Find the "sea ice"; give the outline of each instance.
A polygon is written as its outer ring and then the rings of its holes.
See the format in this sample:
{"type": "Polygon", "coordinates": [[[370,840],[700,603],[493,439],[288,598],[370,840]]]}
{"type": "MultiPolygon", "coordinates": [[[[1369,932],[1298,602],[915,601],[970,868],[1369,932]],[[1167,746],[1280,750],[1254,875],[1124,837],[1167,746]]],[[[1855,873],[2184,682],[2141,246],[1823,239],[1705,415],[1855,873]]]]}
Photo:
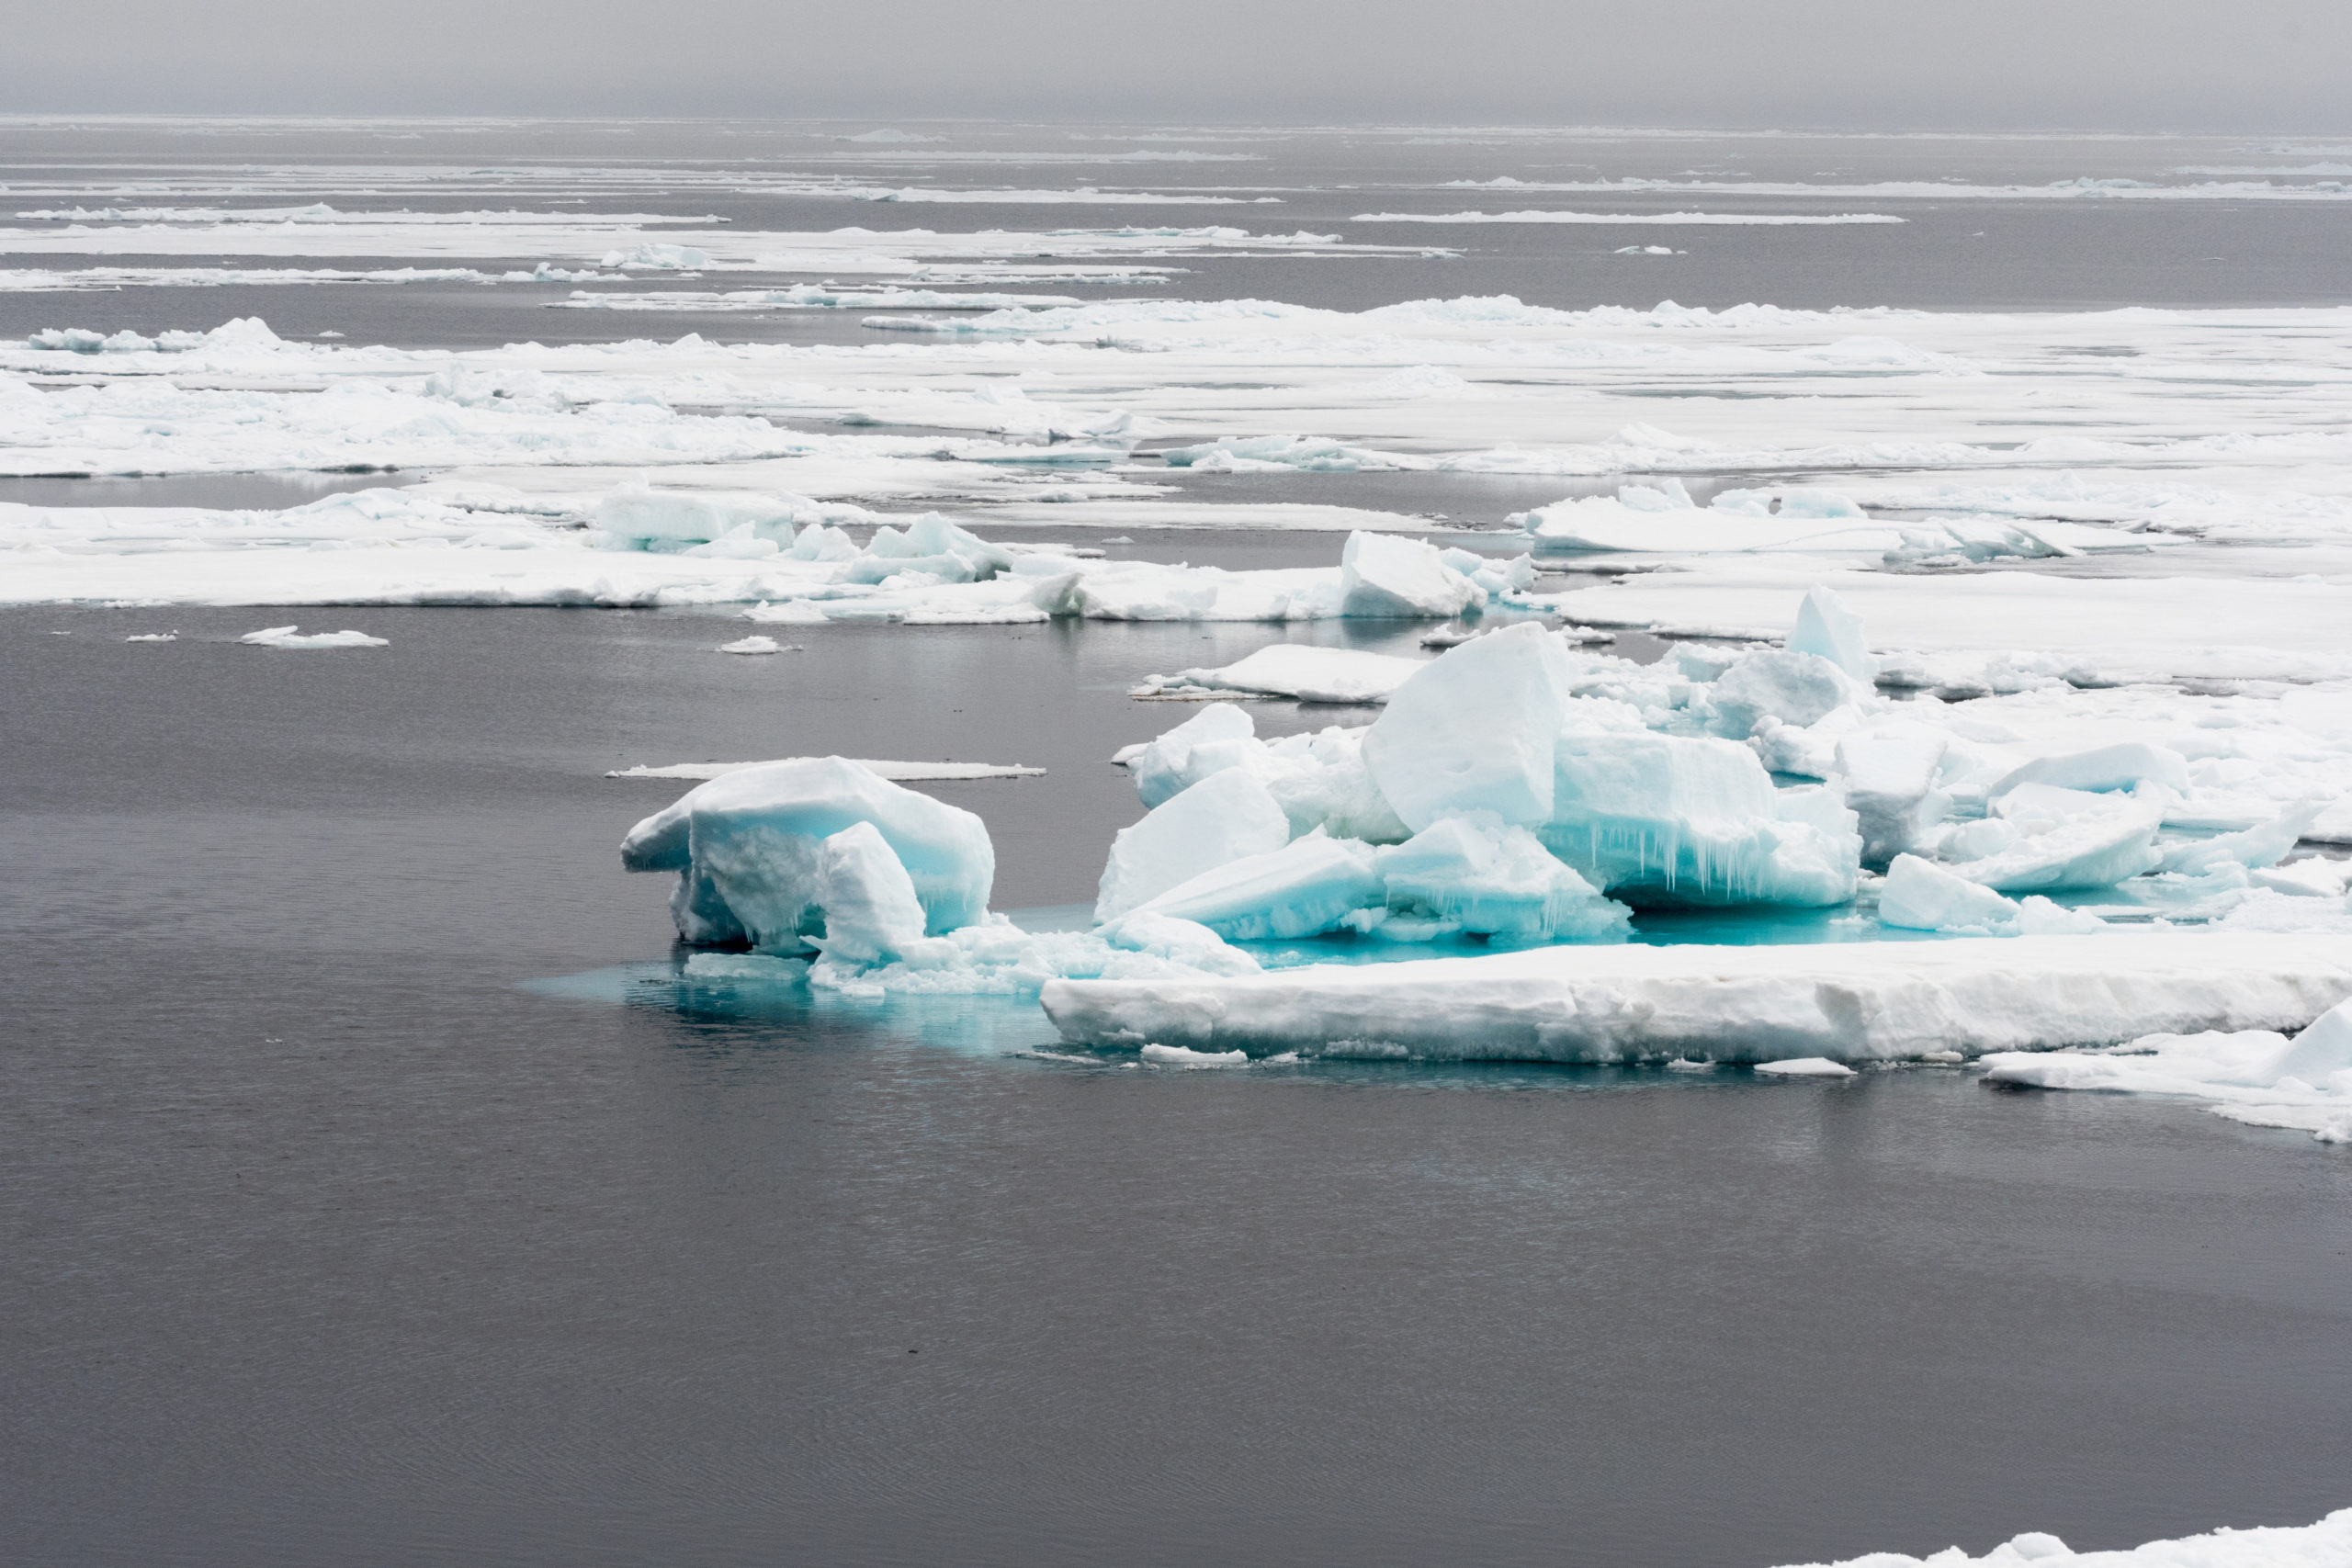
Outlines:
{"type": "Polygon", "coordinates": [[[1754,1070],[1758,1075],[1771,1077],[1838,1078],[1855,1077],[1853,1069],[1839,1062],[1817,1056],[1777,1060],[1757,1064],[1754,1070]]]}
{"type": "Polygon", "coordinates": [[[1440,550],[1425,542],[1389,535],[1358,532],[1351,535],[1342,552],[1340,592],[1342,615],[1359,618],[1449,618],[1485,602],[1487,594],[1467,577],[1447,565],[1440,550]]]}
{"type": "Polygon", "coordinates": [[[1487,810],[1507,824],[1544,823],[1553,813],[1555,741],[1566,709],[1573,678],[1561,646],[1538,626],[1523,623],[1450,649],[1397,687],[1363,740],[1363,759],[1382,794],[1408,826],[1419,831],[1448,814],[1487,810]]]}
{"type": "Polygon", "coordinates": [[[302,635],[295,624],[247,633],[238,640],[244,644],[280,649],[320,649],[389,646],[389,640],[352,629],[302,635]]]}
{"type": "MultiPolygon", "coordinates": [[[[1977,1558],[1954,1546],[1923,1560],[1897,1552],[1878,1552],[1825,1566],[1828,1568],[2025,1568],[2030,1563],[2077,1568],[2334,1568],[2352,1558],[2352,1508],[2345,1508],[2306,1527],[2222,1528],[2203,1535],[2148,1542],[2133,1549],[2076,1552],[2057,1537],[2042,1532],[2021,1533],[1977,1558]]],[[[1826,1568],[1813,1562],[1801,1568],[1826,1568]]]]}
{"type": "Polygon", "coordinates": [[[1290,822],[1282,807],[1250,771],[1231,767],[1201,779],[1154,807],[1141,821],[1118,832],[1102,876],[1095,913],[1097,922],[1110,922],[1164,893],[1228,863],[1281,851],[1291,840],[1290,822]]]}
{"type": "Polygon", "coordinates": [[[2152,1033],[2102,1052],[2070,1051],[1996,1054],[1984,1058],[1988,1079],[1998,1083],[2051,1089],[2086,1089],[2188,1097],[2210,1100],[2216,1114],[2250,1124],[2306,1131],[2324,1143],[2352,1143],[2352,1002],[2336,1006],[2290,1038],[2268,1029],[2152,1033]]]}
{"type": "Polygon", "coordinates": [[[1151,676],[1131,694],[1143,696],[1228,692],[1333,704],[1372,704],[1385,702],[1401,683],[1423,668],[1425,661],[1355,649],[1284,643],[1272,645],[1223,667],[1185,669],[1171,676],[1151,676]]]}
{"type": "Polygon", "coordinates": [[[1845,1063],[2108,1044],[2160,1032],[2300,1028],[2352,995],[2352,951],[2341,935],[2119,931],[2096,935],[1778,946],[1574,945],[1355,967],[1317,965],[1244,976],[1057,982],[1043,987],[1042,1002],[1066,1039],[1108,1048],[1156,1042],[1196,1049],[1402,1059],[1760,1062],[1821,1055],[1845,1063]]]}
{"type": "Polygon", "coordinates": [[[672,908],[682,938],[698,943],[747,940],[761,948],[793,953],[826,931],[824,843],[854,822],[871,823],[905,870],[925,916],[924,932],[935,935],[973,924],[985,914],[994,872],[994,853],[984,824],[973,814],[880,779],[854,762],[831,757],[796,760],[740,770],[704,784],[632,829],[621,846],[623,866],[629,871],[676,871],[680,882],[672,908]]]}
{"type": "Polygon", "coordinates": [[[1334,839],[1318,829],[1276,851],[1233,860],[1195,875],[1140,905],[1137,912],[1194,921],[1228,940],[1294,939],[1333,930],[1352,911],[1379,904],[1386,897],[1372,846],[1357,840],[1334,839]]]}
{"type": "Polygon", "coordinates": [[[719,645],[718,652],[738,655],[770,655],[783,652],[785,647],[767,636],[754,635],[719,645]]]}

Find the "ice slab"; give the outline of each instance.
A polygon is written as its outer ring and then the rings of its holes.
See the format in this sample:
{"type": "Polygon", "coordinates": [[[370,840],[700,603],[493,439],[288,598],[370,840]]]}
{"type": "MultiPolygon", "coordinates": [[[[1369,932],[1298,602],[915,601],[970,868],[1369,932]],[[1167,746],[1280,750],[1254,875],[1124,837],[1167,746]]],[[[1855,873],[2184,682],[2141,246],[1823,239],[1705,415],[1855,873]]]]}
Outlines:
{"type": "MultiPolygon", "coordinates": [[[[895,783],[965,781],[995,778],[1043,777],[1048,770],[1023,765],[947,761],[934,762],[858,759],[851,761],[879,778],[895,783]]],[[[688,780],[708,780],[747,770],[815,759],[778,759],[749,761],[686,762],[661,765],[641,764],[605,773],[607,778],[688,780]]]]}
{"type": "Polygon", "coordinates": [[[1152,697],[1233,693],[1330,704],[1384,704],[1399,685],[1424,668],[1426,661],[1354,649],[1325,648],[1296,644],[1275,644],[1222,667],[1187,669],[1170,676],[1151,676],[1131,691],[1132,695],[1152,697]]]}
{"type": "Polygon", "coordinates": [[[1249,770],[1231,767],[1204,778],[1152,808],[1143,820],[1121,830],[1114,839],[1100,884],[1094,916],[1098,922],[1109,922],[1207,872],[1242,859],[1271,854],[1290,842],[1292,827],[1282,807],[1249,770]]]}
{"type": "Polygon", "coordinates": [[[1847,1062],[2109,1044],[2161,1032],[2300,1028],[2352,995],[2352,950],[2339,937],[2142,931],[2091,935],[1801,947],[1558,947],[1472,958],[1426,960],[1369,968],[1311,967],[1236,979],[1053,983],[1041,1000],[1066,1039],[1105,1048],[1165,1043],[1199,1050],[1453,1060],[1760,1062],[1815,1056],[1847,1062]]]}
{"type": "Polygon", "coordinates": [[[386,647],[390,640],[356,630],[348,629],[303,635],[294,624],[248,633],[238,639],[243,644],[278,649],[296,650],[386,647]]]}
{"type": "Polygon", "coordinates": [[[2324,1143],[2352,1143],[2352,1005],[2340,1004],[2293,1035],[2264,1029],[2154,1033],[2103,1052],[2002,1053],[1986,1056],[1987,1077],[1994,1082],[2049,1089],[2095,1090],[2188,1097],[2211,1101],[2216,1113],[2246,1123],[2307,1131],[2324,1143]]]}
{"type": "Polygon", "coordinates": [[[2132,1549],[2075,1552],[2058,1537],[2040,1532],[2022,1533],[1977,1558],[1954,1546],[1923,1560],[1897,1552],[1879,1552],[1829,1565],[1807,1563],[1801,1568],[2014,1568],[2039,1563],[2075,1568],[2332,1568],[2352,1558],[2352,1508],[2346,1508],[2306,1527],[2222,1528],[2206,1534],[2149,1542],[2132,1549]]]}

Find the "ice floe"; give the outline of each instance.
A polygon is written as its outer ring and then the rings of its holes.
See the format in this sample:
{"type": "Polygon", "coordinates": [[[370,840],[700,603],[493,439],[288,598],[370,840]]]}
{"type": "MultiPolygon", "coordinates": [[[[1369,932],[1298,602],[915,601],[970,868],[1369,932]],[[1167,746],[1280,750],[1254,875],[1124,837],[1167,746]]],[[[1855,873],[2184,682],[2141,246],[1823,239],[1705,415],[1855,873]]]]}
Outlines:
{"type": "MultiPolygon", "coordinates": [[[[879,778],[895,783],[965,781],[995,778],[1019,778],[1043,776],[1047,770],[1023,765],[947,761],[930,762],[860,759],[854,763],[879,778]]],[[[779,759],[767,761],[728,762],[686,762],[660,765],[640,764],[607,773],[606,777],[684,780],[709,780],[740,771],[807,759],[779,759]]]]}
{"type": "Polygon", "coordinates": [[[1041,1001],[1067,1041],[1109,1049],[1156,1042],[1192,1049],[1379,1059],[1766,1062],[1815,1056],[1854,1065],[1956,1050],[1966,1055],[2113,1044],[2158,1032],[2300,1029],[2352,995],[2352,951],[2340,937],[2136,931],[2096,935],[1803,946],[1566,946],[1361,967],[1318,965],[1247,976],[1057,981],[1044,987],[1041,1001]]]}
{"type": "Polygon", "coordinates": [[[1995,1054],[1983,1061],[1990,1082],[2048,1089],[2098,1090],[2186,1097],[2211,1101],[2214,1113],[2250,1124],[2306,1131],[2324,1143],[2352,1143],[2352,1004],[2339,1004],[2291,1037],[2265,1029],[2153,1033],[2105,1050],[1995,1054]]]}
{"type": "MultiPolygon", "coordinates": [[[[1832,1564],[1830,1568],[2022,1568],[2028,1564],[2074,1565],[2077,1568],[2332,1568],[2352,1555],[2352,1508],[2345,1508],[2302,1527],[2222,1528],[2206,1534],[2149,1542],[2135,1548],[2076,1552],[2058,1537],[2041,1532],[2020,1533],[1978,1558],[1955,1546],[1923,1559],[1896,1552],[1878,1552],[1832,1564]]],[[[1815,1562],[1802,1568],[1825,1568],[1815,1562]]]]}
{"type": "Polygon", "coordinates": [[[307,634],[300,633],[298,625],[288,625],[250,632],[238,639],[243,644],[283,650],[303,650],[386,647],[390,640],[353,629],[307,634]]]}

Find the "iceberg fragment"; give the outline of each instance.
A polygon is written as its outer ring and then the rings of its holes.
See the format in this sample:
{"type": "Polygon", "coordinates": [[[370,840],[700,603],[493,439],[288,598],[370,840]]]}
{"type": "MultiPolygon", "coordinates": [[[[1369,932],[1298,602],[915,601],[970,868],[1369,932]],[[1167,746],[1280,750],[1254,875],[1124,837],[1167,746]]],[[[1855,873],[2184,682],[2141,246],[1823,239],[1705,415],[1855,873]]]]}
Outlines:
{"type": "MultiPolygon", "coordinates": [[[[1816,655],[1831,661],[1854,681],[1866,685],[1877,677],[1877,662],[1869,652],[1861,617],[1826,587],[1817,583],[1807,590],[1786,646],[1789,651],[1816,655]]],[[[1791,513],[1787,498],[1783,499],[1782,514],[1791,513]]]]}
{"type": "Polygon", "coordinates": [[[1424,667],[1393,692],[1386,708],[1363,739],[1363,759],[1382,794],[1404,822],[1418,832],[1448,814],[1491,811],[1502,822],[1532,826],[1551,817],[1554,794],[1553,745],[1575,681],[1561,644],[1534,624],[1521,624],[1460,645],[1424,667]]]}
{"type": "Polygon", "coordinates": [[[247,633],[239,639],[242,644],[287,650],[299,650],[389,647],[389,640],[352,629],[301,635],[297,625],[289,625],[247,633]]]}
{"type": "Polygon", "coordinates": [[[1951,795],[1936,786],[1951,743],[1946,736],[1920,728],[1844,737],[1837,742],[1833,767],[1844,785],[1846,802],[1856,813],[1864,841],[1862,855],[1865,864],[1883,865],[1920,842],[1927,833],[1951,812],[1951,795]]]}
{"type": "Polygon", "coordinates": [[[1986,794],[1996,798],[2029,783],[2077,791],[2129,791],[2143,781],[2157,783],[2177,793],[2187,794],[2192,787],[2187,759],[2169,748],[2141,741],[2129,741],[2088,750],[2037,757],[2009,771],[1991,785],[1986,794]]]}
{"type": "Polygon", "coordinates": [[[794,760],[739,770],[705,783],[632,829],[620,848],[625,870],[680,874],[673,911],[682,938],[698,943],[747,940],[759,948],[791,953],[813,944],[806,939],[827,936],[825,842],[854,823],[870,823],[904,871],[924,916],[922,934],[941,934],[973,923],[984,916],[994,873],[994,854],[985,826],[972,814],[879,778],[854,761],[829,757],[794,760]]]}
{"type": "Polygon", "coordinates": [[[1825,812],[1796,791],[1776,791],[1752,750],[1729,741],[1631,731],[1570,731],[1556,739],[1555,806],[1537,835],[1557,856],[1608,892],[1634,905],[1782,904],[1816,907],[1846,902],[1858,886],[1861,841],[1851,813],[1831,799],[1825,812]]]}
{"type": "Polygon", "coordinates": [[[1248,711],[1229,703],[1211,704],[1126,758],[1126,765],[1145,807],[1155,808],[1209,775],[1246,762],[1263,750],[1255,744],[1254,723],[1248,711]]]}
{"type": "Polygon", "coordinates": [[[1527,828],[1503,824],[1483,814],[1442,819],[1402,844],[1377,851],[1374,863],[1385,887],[1387,910],[1430,917],[1472,933],[1587,940],[1623,930],[1630,911],[1602,897],[1590,884],[1552,854],[1527,828]]]}
{"type": "Polygon", "coordinates": [[[1230,862],[1277,852],[1291,840],[1291,825],[1283,808],[1249,770],[1231,768],[1209,775],[1165,800],[1141,820],[1117,833],[1102,874],[1094,914],[1098,922],[1114,921],[1161,894],[1230,862]]]}
{"type": "Polygon", "coordinates": [[[1447,565],[1436,546],[1390,534],[1351,533],[1341,553],[1340,615],[1357,618],[1449,618],[1485,602],[1487,592],[1464,575],[1447,565]]]}
{"type": "Polygon", "coordinates": [[[2288,855],[2331,803],[2313,799],[2290,807],[2273,819],[2246,829],[2179,844],[2165,851],[2157,869],[2168,873],[2198,873],[2229,863],[2256,869],[2272,867],[2288,855]]]}
{"type": "Polygon", "coordinates": [[[1969,825],[1948,840],[1948,858],[1957,859],[1950,869],[1960,877],[2004,892],[2107,887],[2156,868],[2164,857],[2154,845],[2163,815],[2161,806],[2139,796],[2105,794],[2030,783],[2015,786],[1994,802],[1995,817],[1969,825]],[[1950,850],[1974,858],[1956,858],[1950,850]]]}
{"type": "Polygon", "coordinates": [[[1319,829],[1277,851],[1235,860],[1191,878],[1141,905],[1137,912],[1195,921],[1228,940],[1294,939],[1335,930],[1351,912],[1380,902],[1385,897],[1373,847],[1358,840],[1334,839],[1319,829]]]}

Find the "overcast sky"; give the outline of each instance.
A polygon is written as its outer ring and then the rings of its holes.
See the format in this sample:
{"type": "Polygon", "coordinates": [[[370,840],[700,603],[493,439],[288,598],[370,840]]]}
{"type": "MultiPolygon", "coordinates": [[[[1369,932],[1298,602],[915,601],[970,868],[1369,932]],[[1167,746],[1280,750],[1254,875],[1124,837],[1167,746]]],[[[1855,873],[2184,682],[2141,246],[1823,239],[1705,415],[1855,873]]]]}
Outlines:
{"type": "Polygon", "coordinates": [[[2352,0],[20,0],[0,24],[0,111],[247,111],[815,115],[1561,123],[2352,131],[2352,0]]]}

